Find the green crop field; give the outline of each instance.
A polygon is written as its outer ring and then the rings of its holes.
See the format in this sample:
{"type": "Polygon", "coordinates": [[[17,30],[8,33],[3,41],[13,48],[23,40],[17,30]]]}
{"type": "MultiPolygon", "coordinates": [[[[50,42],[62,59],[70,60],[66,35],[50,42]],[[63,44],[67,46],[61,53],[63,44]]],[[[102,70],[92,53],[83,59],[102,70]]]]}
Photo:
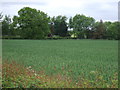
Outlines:
{"type": "Polygon", "coordinates": [[[94,81],[95,77],[94,72],[102,76],[100,77],[108,83],[112,83],[111,80],[112,77],[113,79],[114,74],[118,72],[118,41],[112,40],[3,40],[3,54],[3,62],[6,60],[11,61],[13,60],[17,62],[26,66],[27,67],[31,66],[34,70],[39,71],[44,70],[46,75],[48,75],[50,76],[59,74],[71,77],[71,78],[77,82],[81,76],[87,79],[92,80],[94,81]]]}

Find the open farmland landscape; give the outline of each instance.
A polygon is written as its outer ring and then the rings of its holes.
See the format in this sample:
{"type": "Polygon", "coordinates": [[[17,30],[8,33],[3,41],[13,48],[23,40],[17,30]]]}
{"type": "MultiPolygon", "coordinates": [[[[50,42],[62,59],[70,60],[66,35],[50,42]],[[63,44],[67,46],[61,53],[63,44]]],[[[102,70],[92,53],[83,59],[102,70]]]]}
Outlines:
{"type": "Polygon", "coordinates": [[[119,87],[118,82],[119,82],[118,77],[118,46],[118,42],[120,39],[120,21],[118,21],[116,17],[117,13],[117,6],[119,5],[117,0],[109,0],[105,1],[99,0],[93,0],[89,1],[81,0],[40,0],[28,1],[22,0],[18,2],[14,0],[10,0],[6,1],[2,0],[2,6],[3,10],[0,13],[0,37],[2,40],[0,50],[2,50],[0,53],[2,58],[2,62],[0,64],[0,72],[2,79],[2,83],[0,83],[1,87],[5,89],[6,88],[58,88],[112,88],[116,89],[119,87]]]}
{"type": "Polygon", "coordinates": [[[73,40],[68,39],[70,40],[3,40],[3,72],[3,87],[25,87],[23,88],[30,87],[40,87],[38,88],[47,87],[70,87],[81,88],[85,87],[87,88],[89,87],[94,88],[98,87],[103,88],[117,88],[118,86],[118,41],[116,40],[93,40],[87,39],[89,40],[79,39],[73,40]]]}

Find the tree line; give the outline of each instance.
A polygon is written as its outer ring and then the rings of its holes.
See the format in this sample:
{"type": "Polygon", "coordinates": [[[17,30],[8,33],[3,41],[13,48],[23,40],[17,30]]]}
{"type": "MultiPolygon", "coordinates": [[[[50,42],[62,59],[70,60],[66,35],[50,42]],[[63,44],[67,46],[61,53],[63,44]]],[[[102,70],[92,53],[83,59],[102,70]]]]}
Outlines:
{"type": "Polygon", "coordinates": [[[69,18],[69,22],[67,22],[68,18],[65,16],[60,15],[52,17],[48,16],[45,12],[28,7],[24,7],[18,11],[18,16],[13,16],[13,18],[12,18],[8,15],[3,16],[1,12],[0,15],[0,21],[2,24],[2,38],[11,38],[16,39],[14,38],[27,39],[40,39],[51,38],[49,39],[56,38],[69,38],[88,39],[112,39],[119,40],[120,38],[120,22],[116,21],[117,22],[111,22],[109,21],[105,22],[101,21],[103,20],[97,21],[92,17],[88,17],[82,14],[77,14],[73,17],[71,17],[69,18]]]}

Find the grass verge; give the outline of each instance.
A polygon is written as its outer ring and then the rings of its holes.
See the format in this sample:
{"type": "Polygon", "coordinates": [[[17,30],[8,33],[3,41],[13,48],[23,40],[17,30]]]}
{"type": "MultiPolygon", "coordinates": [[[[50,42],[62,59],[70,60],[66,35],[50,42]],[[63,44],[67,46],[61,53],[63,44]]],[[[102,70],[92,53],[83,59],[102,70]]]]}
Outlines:
{"type": "Polygon", "coordinates": [[[37,71],[33,70],[31,66],[27,67],[22,66],[24,65],[19,64],[14,61],[10,62],[6,61],[4,61],[2,68],[2,87],[5,88],[118,88],[118,78],[117,80],[118,76],[116,72],[113,77],[112,79],[111,77],[111,84],[106,83],[106,81],[102,79],[104,78],[96,71],[92,72],[89,72],[95,77],[94,81],[92,81],[82,78],[84,77],[78,78],[78,82],[76,82],[69,77],[65,76],[63,76],[59,74],[52,76],[45,75],[44,71],[37,71]]]}

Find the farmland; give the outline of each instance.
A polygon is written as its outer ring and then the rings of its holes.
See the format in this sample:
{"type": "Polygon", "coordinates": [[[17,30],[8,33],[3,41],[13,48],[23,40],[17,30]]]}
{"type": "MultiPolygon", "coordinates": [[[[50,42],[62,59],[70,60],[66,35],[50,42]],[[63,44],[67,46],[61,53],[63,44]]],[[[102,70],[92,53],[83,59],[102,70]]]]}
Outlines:
{"type": "MultiPolygon", "coordinates": [[[[98,78],[100,78],[105,81],[108,85],[112,85],[110,84],[114,83],[110,80],[114,78],[113,76],[118,72],[118,41],[112,40],[3,40],[3,64],[6,60],[7,61],[11,62],[14,61],[20,64],[20,65],[24,65],[26,67],[32,67],[34,70],[39,71],[44,71],[45,74],[49,76],[54,76],[59,74],[64,76],[71,77],[75,82],[79,82],[80,77],[81,78],[84,78],[91,81],[95,81],[97,79],[94,77],[101,76],[98,78]]],[[[117,87],[117,85],[115,82],[115,87],[117,87]]],[[[117,79],[117,74],[116,77],[117,79]]]]}

